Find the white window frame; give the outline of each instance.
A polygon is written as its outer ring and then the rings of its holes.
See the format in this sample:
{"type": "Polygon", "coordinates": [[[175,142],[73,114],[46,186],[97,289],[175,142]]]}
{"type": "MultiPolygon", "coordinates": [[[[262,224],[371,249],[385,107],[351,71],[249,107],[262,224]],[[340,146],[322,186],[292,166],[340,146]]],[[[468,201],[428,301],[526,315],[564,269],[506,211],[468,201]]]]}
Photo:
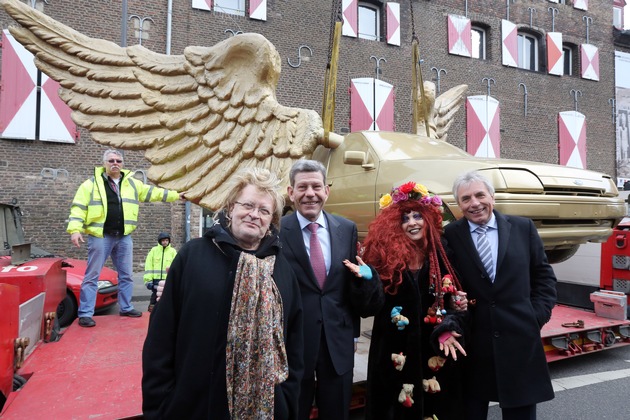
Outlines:
{"type": "Polygon", "coordinates": [[[484,28],[477,26],[472,25],[471,28],[471,35],[472,39],[471,46],[471,53],[473,58],[484,60],[486,59],[487,41],[487,32],[484,28]],[[475,38],[478,37],[478,39],[475,38]]]}
{"type": "Polygon", "coordinates": [[[519,32],[517,35],[518,53],[518,67],[524,69],[532,71],[539,71],[538,60],[538,38],[532,34],[519,32]],[[531,45],[532,43],[533,45],[534,58],[529,54],[530,48],[527,48],[527,54],[524,47],[525,40],[531,45]],[[531,65],[533,58],[533,66],[531,65]]]}
{"type": "Polygon", "coordinates": [[[380,9],[375,5],[368,3],[358,3],[358,12],[357,16],[358,24],[357,23],[358,31],[358,36],[359,38],[377,41],[380,39],[380,9]],[[369,33],[365,32],[366,25],[367,26],[373,27],[373,32],[369,33]],[[374,12],[374,20],[373,20],[365,14],[367,12],[374,12]]]}
{"type": "Polygon", "coordinates": [[[245,0],[214,0],[213,7],[214,11],[216,12],[229,14],[241,16],[245,16],[245,0]]]}
{"type": "Polygon", "coordinates": [[[618,7],[613,7],[613,26],[619,30],[623,30],[623,9],[622,9],[618,7]]]}
{"type": "Polygon", "coordinates": [[[573,74],[573,49],[569,46],[564,46],[562,47],[563,57],[563,63],[564,75],[572,76],[573,74]],[[568,64],[568,68],[567,69],[567,64],[568,64]],[[568,59],[568,63],[567,62],[568,59]]]}

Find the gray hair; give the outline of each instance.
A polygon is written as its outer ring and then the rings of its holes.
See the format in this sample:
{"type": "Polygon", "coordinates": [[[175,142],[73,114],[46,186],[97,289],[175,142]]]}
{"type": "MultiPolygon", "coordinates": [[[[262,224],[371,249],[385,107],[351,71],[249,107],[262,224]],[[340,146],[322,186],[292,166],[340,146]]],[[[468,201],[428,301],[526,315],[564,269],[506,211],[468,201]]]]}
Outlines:
{"type": "Polygon", "coordinates": [[[240,170],[230,178],[229,182],[228,193],[216,214],[222,211],[228,214],[231,209],[244,188],[249,185],[253,185],[261,192],[269,194],[274,204],[273,215],[271,222],[278,230],[284,204],[284,196],[281,192],[281,182],[275,174],[266,169],[257,167],[251,167],[240,170]]]}
{"type": "Polygon", "coordinates": [[[322,174],[323,178],[323,183],[326,184],[326,169],[322,163],[316,160],[312,160],[300,159],[294,163],[290,171],[289,175],[290,185],[293,187],[295,184],[295,180],[296,174],[301,173],[307,173],[318,172],[322,174]]]}
{"type": "Polygon", "coordinates": [[[124,161],[124,157],[122,152],[118,150],[114,149],[107,149],[103,154],[103,163],[104,163],[109,159],[107,159],[109,154],[114,154],[118,156],[124,161]]]}
{"type": "Polygon", "coordinates": [[[458,176],[454,182],[452,191],[456,202],[459,202],[458,191],[460,187],[476,182],[482,182],[486,187],[491,196],[494,196],[495,190],[492,184],[487,178],[476,171],[471,171],[458,176]]]}

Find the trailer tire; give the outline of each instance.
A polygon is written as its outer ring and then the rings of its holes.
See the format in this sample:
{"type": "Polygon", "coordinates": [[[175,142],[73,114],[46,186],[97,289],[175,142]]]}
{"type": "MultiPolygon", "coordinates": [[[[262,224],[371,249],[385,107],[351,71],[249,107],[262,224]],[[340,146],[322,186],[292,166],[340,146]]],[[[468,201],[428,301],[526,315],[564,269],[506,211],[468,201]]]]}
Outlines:
{"type": "Polygon", "coordinates": [[[20,389],[28,381],[23,377],[19,375],[15,374],[14,373],[13,380],[13,391],[16,391],[20,389]]]}
{"type": "Polygon", "coordinates": [[[70,325],[77,316],[77,312],[78,306],[74,295],[71,291],[67,291],[67,295],[66,296],[57,307],[57,317],[56,317],[59,321],[59,325],[64,328],[70,325]]]}
{"type": "Polygon", "coordinates": [[[605,330],[604,333],[604,337],[603,342],[605,347],[609,347],[615,344],[616,340],[615,333],[611,330],[605,330]]]}

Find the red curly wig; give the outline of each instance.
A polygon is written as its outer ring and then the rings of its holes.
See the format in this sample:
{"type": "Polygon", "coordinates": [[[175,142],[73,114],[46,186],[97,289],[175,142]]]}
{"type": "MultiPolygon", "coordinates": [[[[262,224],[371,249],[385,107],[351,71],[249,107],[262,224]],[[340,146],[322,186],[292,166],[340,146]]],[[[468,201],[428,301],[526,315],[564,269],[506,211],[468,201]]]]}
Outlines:
{"type": "Polygon", "coordinates": [[[442,232],[442,215],[441,210],[438,206],[424,204],[415,200],[407,200],[390,205],[382,210],[369,226],[364,246],[363,258],[365,262],[373,266],[378,273],[383,283],[385,292],[390,294],[395,295],[402,281],[403,272],[409,268],[409,263],[418,259],[422,264],[429,257],[431,282],[437,286],[442,277],[438,260],[438,254],[441,256],[447,270],[453,278],[453,282],[459,286],[457,279],[440,240],[442,232]],[[409,238],[401,228],[402,216],[413,211],[419,212],[424,219],[423,236],[421,240],[416,242],[409,238]]]}

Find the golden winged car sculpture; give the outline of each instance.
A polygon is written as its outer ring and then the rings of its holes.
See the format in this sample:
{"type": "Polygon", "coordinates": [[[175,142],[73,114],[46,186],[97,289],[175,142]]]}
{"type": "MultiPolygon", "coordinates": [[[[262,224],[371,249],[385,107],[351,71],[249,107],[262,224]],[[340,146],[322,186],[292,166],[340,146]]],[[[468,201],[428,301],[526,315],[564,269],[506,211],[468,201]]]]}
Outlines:
{"type": "Polygon", "coordinates": [[[147,178],[161,187],[185,192],[187,199],[214,210],[227,192],[224,181],[240,168],[258,165],[271,170],[288,184],[288,171],[295,160],[310,155],[319,144],[334,146],[325,139],[321,118],[315,111],[283,106],[277,102],[275,93],[281,69],[281,59],[274,46],[261,35],[250,33],[229,38],[211,47],[187,47],[182,55],[166,55],[153,52],[139,45],[124,48],[105,40],[90,38],[62,24],[17,0],[1,0],[0,4],[22,27],[10,27],[11,34],[35,56],[35,64],[41,71],[60,83],[59,97],[73,110],[72,118],[76,124],[88,129],[97,143],[123,149],[144,150],[150,165],[147,178]]]}
{"type": "Polygon", "coordinates": [[[321,118],[315,111],[283,106],[277,102],[275,93],[281,69],[281,60],[274,46],[260,34],[242,34],[229,38],[211,47],[187,47],[182,55],[165,55],[152,52],[141,46],[123,48],[111,42],[87,37],[16,0],[0,0],[0,5],[22,26],[9,29],[14,37],[34,54],[36,67],[61,84],[60,97],[72,108],[73,121],[89,130],[97,143],[124,149],[143,150],[150,164],[148,178],[159,186],[184,192],[188,199],[215,210],[227,192],[224,181],[242,167],[256,166],[268,168],[288,184],[288,171],[296,159],[309,156],[326,164],[328,183],[335,183],[326,205],[328,209],[356,222],[361,236],[377,213],[380,195],[409,180],[420,179],[431,192],[443,197],[446,216],[462,217],[450,190],[456,175],[473,170],[483,171],[496,184],[496,209],[508,214],[530,217],[539,229],[550,261],[558,262],[571,256],[580,244],[589,241],[605,241],[626,210],[611,177],[597,172],[536,162],[476,157],[444,141],[454,115],[464,101],[466,85],[455,86],[437,98],[434,83],[422,81],[418,46],[412,47],[413,128],[417,135],[369,131],[353,132],[342,138],[334,133],[336,55],[341,35],[341,22],[335,22],[321,118]]]}
{"type": "MultiPolygon", "coordinates": [[[[224,181],[241,167],[260,166],[272,170],[288,184],[288,171],[296,159],[311,156],[317,146],[336,147],[343,139],[334,133],[325,133],[322,119],[315,111],[283,106],[277,102],[275,93],[281,69],[281,58],[274,46],[260,34],[247,33],[229,38],[211,47],[188,46],[182,55],[166,55],[153,52],[139,45],[123,48],[109,41],[87,37],[17,0],[0,0],[0,4],[22,27],[10,27],[10,33],[34,55],[36,67],[61,84],[59,96],[72,110],[72,118],[76,124],[88,129],[97,143],[123,149],[143,150],[150,165],[147,178],[161,187],[185,192],[187,199],[214,210],[226,194],[224,181]]],[[[419,101],[427,111],[418,126],[428,121],[432,137],[444,139],[452,118],[462,101],[466,86],[453,88],[435,100],[435,86],[427,81],[427,96],[419,101]]]]}

